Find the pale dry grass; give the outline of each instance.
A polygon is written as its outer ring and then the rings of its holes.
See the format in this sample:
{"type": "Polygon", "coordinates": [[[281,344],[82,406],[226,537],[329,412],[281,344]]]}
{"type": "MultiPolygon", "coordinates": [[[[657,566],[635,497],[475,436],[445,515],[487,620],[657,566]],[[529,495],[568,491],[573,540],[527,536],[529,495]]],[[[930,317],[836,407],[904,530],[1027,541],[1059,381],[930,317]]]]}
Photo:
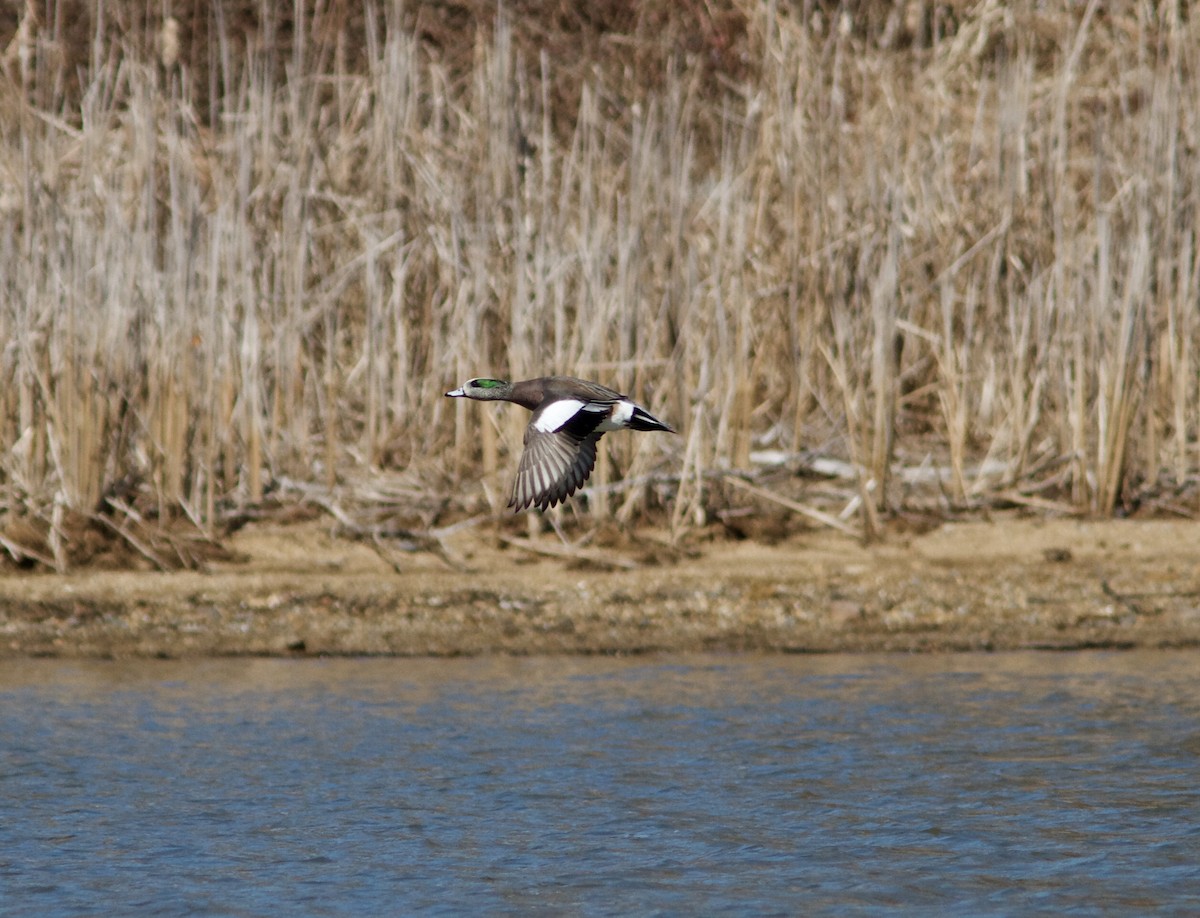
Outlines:
{"type": "Polygon", "coordinates": [[[519,410],[444,400],[443,391],[471,375],[581,374],[621,387],[680,428],[683,436],[608,436],[588,507],[625,521],[644,508],[668,507],[676,532],[701,525],[750,493],[721,483],[770,461],[807,467],[814,456],[842,461],[852,483],[810,491],[775,475],[770,488],[876,532],[884,515],[914,507],[948,513],[1005,503],[1105,516],[1149,500],[1168,512],[1196,513],[1200,400],[1196,214],[1200,212],[1200,27],[1164,8],[1112,13],[1090,6],[986,3],[937,8],[923,47],[898,48],[843,21],[769,5],[745,6],[749,80],[726,80],[718,93],[690,59],[674,61],[660,89],[635,97],[596,71],[569,112],[552,89],[560,60],[518,52],[511,22],[480,32],[467,66],[431,55],[381,7],[367,6],[367,31],[324,43],[295,40],[281,62],[269,40],[246,52],[215,42],[212,117],[196,112],[188,69],[129,53],[120,36],[98,29],[77,109],[47,107],[61,79],[51,26],[25,27],[5,54],[0,136],[0,515],[45,521],[50,546],[65,537],[56,518],[128,510],[159,521],[183,514],[204,530],[271,497],[282,480],[333,485],[396,475],[425,494],[408,509],[429,526],[444,513],[502,508],[527,416],[519,410]],[[349,66],[346,47],[359,48],[365,67],[349,66]]]}

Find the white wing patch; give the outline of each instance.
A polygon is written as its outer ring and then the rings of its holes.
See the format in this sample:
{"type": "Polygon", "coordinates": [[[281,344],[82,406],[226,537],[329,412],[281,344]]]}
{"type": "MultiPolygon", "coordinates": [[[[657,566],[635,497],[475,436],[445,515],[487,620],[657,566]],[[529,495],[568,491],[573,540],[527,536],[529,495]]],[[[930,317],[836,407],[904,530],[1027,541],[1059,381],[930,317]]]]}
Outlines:
{"type": "Polygon", "coordinates": [[[550,403],[541,410],[539,416],[533,424],[534,429],[544,433],[551,433],[560,429],[574,417],[585,405],[583,401],[572,399],[565,399],[550,403]]]}

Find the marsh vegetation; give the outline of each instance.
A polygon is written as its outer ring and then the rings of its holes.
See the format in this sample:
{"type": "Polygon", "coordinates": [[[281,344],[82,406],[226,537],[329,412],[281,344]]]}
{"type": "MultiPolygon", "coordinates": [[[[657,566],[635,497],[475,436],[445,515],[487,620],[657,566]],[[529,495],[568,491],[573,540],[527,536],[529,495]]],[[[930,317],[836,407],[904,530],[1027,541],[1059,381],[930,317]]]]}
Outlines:
{"type": "Polygon", "coordinates": [[[210,538],[252,517],[320,507],[357,533],[429,532],[503,508],[527,416],[511,406],[485,410],[441,397],[466,377],[574,373],[620,387],[680,429],[679,438],[606,436],[593,486],[570,510],[582,523],[654,515],[677,535],[716,523],[736,529],[764,513],[871,535],[895,517],[949,518],[1005,506],[1056,514],[1196,513],[1200,508],[1200,285],[1197,231],[1200,190],[1200,26],[1181,4],[933,3],[589,4],[588,17],[532,1],[504,5],[347,3],[198,5],[194,20],[156,19],[145,4],[28,3],[0,21],[0,543],[8,560],[64,569],[119,543],[160,567],[195,563],[210,538]]]}

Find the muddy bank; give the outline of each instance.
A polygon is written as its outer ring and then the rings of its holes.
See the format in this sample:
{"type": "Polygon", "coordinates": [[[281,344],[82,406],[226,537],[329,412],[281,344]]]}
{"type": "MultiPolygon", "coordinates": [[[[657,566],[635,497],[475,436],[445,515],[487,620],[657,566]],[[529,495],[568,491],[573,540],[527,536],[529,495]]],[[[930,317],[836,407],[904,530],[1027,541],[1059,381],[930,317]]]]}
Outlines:
{"type": "Polygon", "coordinates": [[[612,557],[638,566],[611,571],[502,544],[483,530],[465,533],[448,547],[468,570],[454,570],[433,554],[395,554],[396,567],[366,545],[334,538],[318,523],[246,529],[232,541],[243,560],[199,573],[83,572],[66,576],[11,573],[0,577],[0,656],[121,657],[148,656],[354,654],[432,655],[650,652],[663,650],[902,651],[1172,647],[1200,645],[1200,526],[1185,522],[1014,521],[947,525],[926,534],[864,547],[842,536],[816,532],[776,545],[721,541],[699,544],[682,558],[644,537],[636,550],[616,545],[612,557]]]}

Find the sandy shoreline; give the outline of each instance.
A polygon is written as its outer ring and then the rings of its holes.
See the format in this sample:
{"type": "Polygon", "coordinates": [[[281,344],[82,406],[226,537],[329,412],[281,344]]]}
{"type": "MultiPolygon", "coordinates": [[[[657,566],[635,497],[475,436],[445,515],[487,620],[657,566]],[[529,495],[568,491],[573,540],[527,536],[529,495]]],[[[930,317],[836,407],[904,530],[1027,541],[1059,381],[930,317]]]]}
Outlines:
{"type": "Polygon", "coordinates": [[[85,658],[235,655],[418,655],[598,653],[705,650],[811,652],[1200,647],[1200,526],[1187,522],[1013,521],[946,525],[927,534],[865,547],[839,535],[816,531],[774,546],[743,542],[711,542],[698,546],[693,557],[613,571],[591,569],[497,544],[487,533],[466,533],[452,547],[470,569],[458,572],[430,554],[399,554],[399,572],[363,544],[332,538],[320,523],[246,529],[231,541],[245,561],[218,565],[203,573],[87,572],[65,575],[6,573],[0,577],[0,656],[85,658]]]}

